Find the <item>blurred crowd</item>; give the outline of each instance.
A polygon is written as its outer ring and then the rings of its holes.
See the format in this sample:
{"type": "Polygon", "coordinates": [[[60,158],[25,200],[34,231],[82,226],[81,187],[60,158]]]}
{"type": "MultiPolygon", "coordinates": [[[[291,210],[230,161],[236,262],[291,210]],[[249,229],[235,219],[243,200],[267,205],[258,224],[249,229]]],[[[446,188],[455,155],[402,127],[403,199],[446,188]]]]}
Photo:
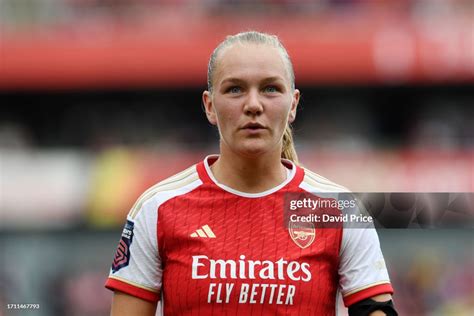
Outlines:
{"type": "MultiPolygon", "coordinates": [[[[204,150],[216,144],[216,131],[209,127],[200,106],[200,90],[190,89],[159,91],[154,90],[94,92],[20,93],[5,93],[0,96],[6,101],[0,112],[0,147],[13,149],[51,147],[74,147],[90,150],[97,150],[118,146],[174,147],[180,149],[200,148],[204,150]],[[41,108],[29,109],[33,104],[41,104],[41,108]]],[[[473,98],[468,86],[454,86],[448,87],[358,87],[299,87],[303,94],[298,117],[294,126],[297,143],[320,149],[370,150],[380,148],[395,148],[421,150],[454,151],[468,150],[474,148],[474,116],[471,104],[473,98]]]]}
{"type": "Polygon", "coordinates": [[[1,0],[0,23],[4,28],[18,29],[29,28],[36,25],[57,25],[81,22],[85,19],[93,22],[97,20],[130,24],[165,14],[185,13],[206,15],[211,14],[263,14],[267,15],[278,14],[323,14],[343,12],[397,11],[403,14],[439,14],[443,15],[473,10],[471,0],[400,0],[396,1],[386,0],[263,0],[259,1],[241,0],[206,0],[202,1],[194,0],[20,0],[1,0]]]}
{"type": "Polygon", "coordinates": [[[398,269],[400,264],[394,267],[391,278],[397,290],[396,300],[400,315],[427,315],[440,316],[447,315],[466,316],[474,312],[474,277],[471,270],[474,258],[468,253],[455,258],[447,258],[444,260],[439,260],[439,254],[432,250],[428,255],[426,249],[423,249],[418,256],[413,258],[407,269],[398,269]]]}

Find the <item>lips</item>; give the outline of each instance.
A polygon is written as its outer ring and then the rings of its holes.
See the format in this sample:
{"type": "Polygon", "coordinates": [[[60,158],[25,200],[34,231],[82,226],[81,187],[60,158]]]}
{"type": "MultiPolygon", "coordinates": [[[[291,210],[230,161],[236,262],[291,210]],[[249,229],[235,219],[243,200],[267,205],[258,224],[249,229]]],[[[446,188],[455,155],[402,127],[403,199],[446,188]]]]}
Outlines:
{"type": "Polygon", "coordinates": [[[265,129],[265,125],[264,127],[262,124],[255,122],[250,122],[252,123],[248,123],[243,126],[242,129],[257,130],[261,129],[265,129]]]}

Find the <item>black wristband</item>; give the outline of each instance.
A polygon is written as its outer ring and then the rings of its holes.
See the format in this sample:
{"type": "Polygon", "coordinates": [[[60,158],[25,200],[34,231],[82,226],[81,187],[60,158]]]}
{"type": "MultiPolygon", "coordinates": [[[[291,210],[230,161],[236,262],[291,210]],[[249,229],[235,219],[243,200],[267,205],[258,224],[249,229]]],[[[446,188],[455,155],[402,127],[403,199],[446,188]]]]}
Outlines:
{"type": "Polygon", "coordinates": [[[384,312],[388,316],[398,316],[398,313],[396,311],[392,300],[387,301],[383,302],[378,302],[371,299],[368,299],[361,301],[349,306],[349,316],[367,316],[371,313],[375,311],[380,311],[384,312]]]}

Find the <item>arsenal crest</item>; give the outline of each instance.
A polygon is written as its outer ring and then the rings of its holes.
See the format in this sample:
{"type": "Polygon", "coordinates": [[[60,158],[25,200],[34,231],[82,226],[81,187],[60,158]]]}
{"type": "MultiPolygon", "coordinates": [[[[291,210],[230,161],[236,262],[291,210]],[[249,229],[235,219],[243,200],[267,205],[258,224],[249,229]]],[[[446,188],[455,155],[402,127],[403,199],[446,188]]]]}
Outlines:
{"type": "Polygon", "coordinates": [[[313,223],[308,222],[302,223],[295,223],[290,221],[288,224],[289,226],[288,228],[290,236],[292,239],[300,248],[304,249],[308,247],[313,243],[315,239],[316,231],[313,223]]]}

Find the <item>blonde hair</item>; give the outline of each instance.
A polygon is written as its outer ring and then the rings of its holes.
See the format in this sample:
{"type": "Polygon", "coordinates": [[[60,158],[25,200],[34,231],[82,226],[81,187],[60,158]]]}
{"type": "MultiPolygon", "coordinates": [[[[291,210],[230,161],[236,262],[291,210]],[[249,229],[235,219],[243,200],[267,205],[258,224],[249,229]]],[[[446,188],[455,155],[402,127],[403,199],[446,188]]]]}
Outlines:
{"type": "MultiPolygon", "coordinates": [[[[253,31],[248,31],[229,36],[216,47],[211,55],[208,66],[207,78],[208,90],[212,95],[213,89],[213,79],[219,53],[224,49],[236,43],[242,43],[265,44],[277,48],[281,54],[286,65],[290,80],[292,92],[295,88],[295,78],[292,63],[286,49],[276,35],[274,35],[253,31]]],[[[292,129],[289,122],[285,129],[282,139],[282,148],[281,157],[292,161],[296,164],[298,164],[298,157],[294,146],[292,129]]]]}

